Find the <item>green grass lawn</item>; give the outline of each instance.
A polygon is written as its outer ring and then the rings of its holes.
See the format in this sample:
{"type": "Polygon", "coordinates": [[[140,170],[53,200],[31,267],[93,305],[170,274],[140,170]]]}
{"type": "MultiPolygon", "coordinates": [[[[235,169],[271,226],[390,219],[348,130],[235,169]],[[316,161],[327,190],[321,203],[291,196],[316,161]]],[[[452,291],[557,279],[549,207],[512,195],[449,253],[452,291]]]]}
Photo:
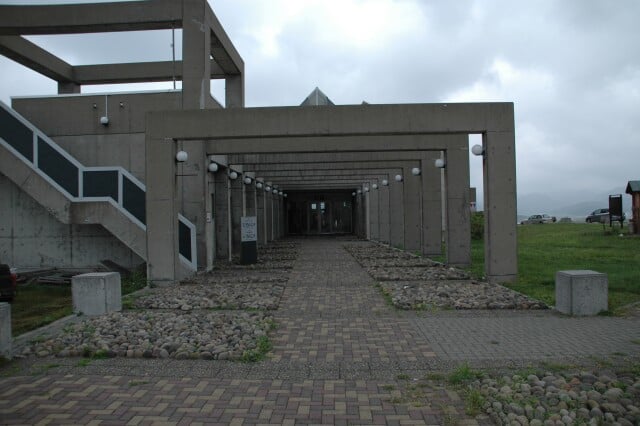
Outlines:
{"type": "MultiPolygon", "coordinates": [[[[621,231],[619,226],[614,228],[613,233],[608,226],[603,230],[602,224],[547,224],[518,226],[518,281],[508,287],[553,305],[555,301],[555,273],[561,270],[588,269],[608,274],[609,288],[609,310],[614,311],[627,304],[640,301],[640,238],[628,236],[626,227],[621,231]],[[618,236],[622,231],[623,237],[618,236]]],[[[472,274],[477,277],[484,275],[484,250],[482,241],[474,240],[472,244],[472,274]]]]}
{"type": "MultiPolygon", "coordinates": [[[[70,285],[44,285],[34,283],[18,286],[18,293],[11,305],[12,335],[16,336],[48,324],[62,317],[72,314],[72,294],[70,285]]],[[[146,285],[146,275],[141,273],[135,273],[122,281],[122,294],[125,295],[142,288],[146,285]]]]}

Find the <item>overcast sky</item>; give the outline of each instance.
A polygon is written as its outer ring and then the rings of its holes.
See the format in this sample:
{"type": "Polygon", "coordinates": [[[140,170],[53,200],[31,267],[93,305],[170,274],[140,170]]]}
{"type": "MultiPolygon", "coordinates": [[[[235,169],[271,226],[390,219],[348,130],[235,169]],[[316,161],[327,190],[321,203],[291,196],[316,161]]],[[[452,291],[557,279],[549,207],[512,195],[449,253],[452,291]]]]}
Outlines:
{"type": "MultiPolygon", "coordinates": [[[[625,186],[628,180],[640,178],[640,2],[635,0],[478,1],[376,0],[209,0],[212,7],[245,62],[246,106],[298,105],[317,85],[337,104],[382,103],[414,103],[507,101],[515,103],[518,194],[546,193],[570,204],[625,186]]],[[[103,36],[28,37],[73,64],[171,59],[171,31],[155,31],[148,34],[132,33],[103,36]]],[[[0,57],[0,100],[7,103],[11,96],[54,94],[57,86],[52,81],[0,57]]],[[[472,185],[481,185],[479,164],[472,161],[472,185]]],[[[223,85],[213,84],[213,94],[222,101],[223,85]]],[[[88,87],[82,91],[104,91],[106,87],[88,87]]],[[[29,3],[24,1],[9,2],[0,0],[0,4],[29,3]]],[[[171,83],[146,87],[171,87],[171,83]]]]}

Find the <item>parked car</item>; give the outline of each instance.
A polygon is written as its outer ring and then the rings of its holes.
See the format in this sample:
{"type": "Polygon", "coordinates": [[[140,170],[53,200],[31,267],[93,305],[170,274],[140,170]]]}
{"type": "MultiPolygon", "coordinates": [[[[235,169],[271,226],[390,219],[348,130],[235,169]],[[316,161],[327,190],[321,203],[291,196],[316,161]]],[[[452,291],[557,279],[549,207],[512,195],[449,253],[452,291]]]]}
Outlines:
{"type": "Polygon", "coordinates": [[[555,223],[557,219],[553,216],[550,216],[546,214],[539,214],[537,215],[533,215],[531,216],[527,219],[521,222],[522,225],[529,224],[536,224],[555,223]]]}
{"type": "Polygon", "coordinates": [[[0,301],[7,301],[11,302],[16,295],[17,283],[17,275],[13,272],[11,270],[9,266],[5,264],[0,264],[0,301]]]}
{"type": "MultiPolygon", "coordinates": [[[[609,218],[609,208],[602,208],[593,211],[587,216],[585,221],[588,223],[599,223],[608,222],[609,218]]],[[[623,222],[626,220],[626,216],[623,212],[623,216],[613,215],[612,218],[613,221],[623,222]]]]}

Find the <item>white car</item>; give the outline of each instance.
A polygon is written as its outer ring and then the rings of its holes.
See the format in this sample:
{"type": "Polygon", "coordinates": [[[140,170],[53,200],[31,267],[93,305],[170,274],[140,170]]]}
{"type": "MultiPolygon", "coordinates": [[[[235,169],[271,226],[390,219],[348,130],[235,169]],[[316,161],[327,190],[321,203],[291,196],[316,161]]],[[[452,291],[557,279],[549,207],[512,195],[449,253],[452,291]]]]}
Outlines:
{"type": "Polygon", "coordinates": [[[556,217],[550,216],[546,214],[539,214],[537,215],[533,215],[531,216],[527,219],[521,222],[522,225],[529,224],[536,224],[555,223],[556,221],[556,217]]]}

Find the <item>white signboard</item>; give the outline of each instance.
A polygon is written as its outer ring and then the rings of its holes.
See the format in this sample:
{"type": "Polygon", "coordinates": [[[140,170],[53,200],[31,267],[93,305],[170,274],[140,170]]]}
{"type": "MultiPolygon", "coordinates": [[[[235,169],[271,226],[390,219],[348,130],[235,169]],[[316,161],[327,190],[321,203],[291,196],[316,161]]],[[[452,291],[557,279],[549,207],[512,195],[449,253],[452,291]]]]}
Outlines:
{"type": "Polygon", "coordinates": [[[241,218],[241,242],[250,242],[257,241],[257,216],[245,216],[241,218]]]}

